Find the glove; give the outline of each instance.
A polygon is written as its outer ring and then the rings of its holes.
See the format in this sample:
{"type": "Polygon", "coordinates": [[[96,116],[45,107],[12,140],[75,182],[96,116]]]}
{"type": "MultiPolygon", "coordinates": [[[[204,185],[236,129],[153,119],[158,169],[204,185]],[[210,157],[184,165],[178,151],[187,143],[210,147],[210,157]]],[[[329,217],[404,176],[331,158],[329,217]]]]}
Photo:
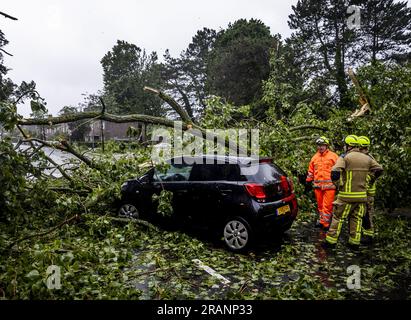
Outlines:
{"type": "Polygon", "coordinates": [[[311,183],[306,183],[304,187],[304,193],[309,193],[313,188],[311,183]]]}

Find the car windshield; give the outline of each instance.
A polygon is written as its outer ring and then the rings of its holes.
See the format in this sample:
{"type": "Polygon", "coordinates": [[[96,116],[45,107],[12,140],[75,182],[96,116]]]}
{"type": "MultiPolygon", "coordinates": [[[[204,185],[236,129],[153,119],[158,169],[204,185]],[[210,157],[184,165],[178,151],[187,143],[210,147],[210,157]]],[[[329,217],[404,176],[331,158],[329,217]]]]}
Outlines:
{"type": "Polygon", "coordinates": [[[242,180],[247,181],[261,183],[267,183],[279,180],[281,176],[286,174],[282,170],[275,165],[270,163],[262,163],[249,166],[241,166],[241,174],[242,180]],[[258,168],[255,167],[258,166],[258,168]]]}
{"type": "Polygon", "coordinates": [[[163,170],[155,169],[153,177],[154,182],[155,181],[188,181],[191,172],[192,166],[184,164],[172,164],[165,170],[163,170]]]}
{"type": "Polygon", "coordinates": [[[230,164],[226,163],[224,164],[198,164],[194,165],[190,178],[190,181],[238,181],[239,172],[237,164],[230,164]]]}

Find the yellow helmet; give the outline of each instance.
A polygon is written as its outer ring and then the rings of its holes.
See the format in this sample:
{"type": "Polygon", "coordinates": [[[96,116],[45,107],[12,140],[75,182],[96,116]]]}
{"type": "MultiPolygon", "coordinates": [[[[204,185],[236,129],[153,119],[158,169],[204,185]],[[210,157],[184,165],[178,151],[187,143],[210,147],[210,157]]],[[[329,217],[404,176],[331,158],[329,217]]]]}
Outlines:
{"type": "Polygon", "coordinates": [[[370,139],[368,137],[364,136],[360,136],[359,138],[358,136],[358,144],[362,147],[368,147],[370,144],[370,139]]]}
{"type": "Polygon", "coordinates": [[[318,145],[330,145],[330,143],[328,139],[329,138],[327,138],[323,136],[322,136],[318,138],[317,138],[315,142],[318,145]]]}
{"type": "Polygon", "coordinates": [[[349,135],[345,138],[344,142],[346,142],[344,143],[350,146],[359,146],[358,137],[355,135],[349,135]]]}

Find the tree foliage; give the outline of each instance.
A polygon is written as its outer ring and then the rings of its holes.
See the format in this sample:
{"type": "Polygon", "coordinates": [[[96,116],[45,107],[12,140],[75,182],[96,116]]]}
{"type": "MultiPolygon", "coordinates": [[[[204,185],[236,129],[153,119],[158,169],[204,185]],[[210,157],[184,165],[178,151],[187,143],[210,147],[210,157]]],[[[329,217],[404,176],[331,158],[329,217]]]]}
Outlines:
{"type": "Polygon", "coordinates": [[[353,2],[358,5],[361,10],[361,26],[359,30],[358,40],[359,50],[361,55],[361,61],[364,63],[382,61],[389,61],[394,59],[401,60],[410,55],[409,49],[411,42],[411,8],[408,7],[406,1],[383,0],[358,0],[353,2]]]}
{"type": "Polygon", "coordinates": [[[137,113],[158,116],[165,114],[161,102],[157,97],[144,94],[144,86],[148,85],[160,87],[162,82],[161,77],[157,54],[154,52],[147,54],[145,50],[127,42],[118,40],[115,46],[102,58],[101,63],[103,68],[104,94],[108,102],[108,111],[123,114],[137,113]]]}
{"type": "Polygon", "coordinates": [[[162,74],[165,81],[165,89],[173,96],[178,97],[177,101],[184,107],[191,118],[195,118],[202,114],[205,107],[205,99],[208,94],[207,83],[207,67],[210,53],[213,47],[217,32],[212,29],[204,28],[201,30],[197,31],[187,49],[182,52],[178,58],[173,58],[167,50],[164,56],[165,61],[163,68],[162,74]]]}
{"type": "MultiPolygon", "coordinates": [[[[301,213],[290,232],[291,237],[276,248],[263,254],[231,255],[209,241],[202,241],[180,232],[160,230],[148,223],[126,221],[113,217],[123,182],[146,172],[142,164],[150,161],[150,148],[140,146],[130,152],[114,143],[108,143],[105,153],[94,153],[90,161],[70,160],[67,176],[51,177],[46,173],[54,163],[41,150],[46,144],[37,145],[22,132],[17,145],[7,138],[0,142],[0,298],[17,299],[315,299],[374,298],[387,293],[397,293],[401,283],[409,284],[411,256],[409,250],[410,221],[378,213],[375,221],[378,228],[377,243],[372,250],[366,249],[362,252],[362,286],[367,289],[357,293],[347,292],[337,284],[346,285],[346,267],[358,259],[341,243],[336,256],[326,254],[320,245],[318,233],[310,227],[315,209],[312,195],[304,191],[304,186],[298,178],[305,176],[309,159],[315,151],[314,139],[321,134],[329,137],[336,152],[342,153],[343,139],[347,134],[367,135],[372,139],[371,154],[384,166],[385,174],[378,180],[377,199],[380,210],[410,204],[410,182],[411,65],[374,61],[358,68],[357,73],[363,89],[373,102],[372,112],[350,121],[349,116],[358,98],[355,89],[346,84],[345,69],[356,32],[345,30],[340,15],[346,1],[331,2],[325,0],[319,3],[332,10],[328,12],[311,1],[298,1],[291,21],[299,32],[284,41],[272,36],[268,28],[258,20],[239,20],[218,34],[206,29],[196,35],[186,51],[176,59],[166,55],[167,87],[185,107],[185,111],[174,105],[174,109],[183,121],[183,128],[214,128],[260,129],[260,156],[270,156],[293,180],[301,213]],[[192,259],[200,259],[232,280],[230,286],[223,286],[194,265],[192,259]],[[62,267],[62,290],[48,290],[46,269],[50,264],[62,267]],[[332,97],[332,86],[343,88],[347,106],[332,97]],[[198,113],[202,113],[197,126],[189,120],[198,113]],[[24,140],[28,144],[25,149],[20,145],[24,140]]],[[[156,55],[120,40],[102,60],[104,71],[104,92],[88,96],[83,105],[84,113],[72,107],[63,108],[57,123],[95,118],[121,122],[130,119],[172,127],[171,119],[147,116],[164,114],[157,96],[165,98],[161,91],[149,89],[155,96],[143,91],[144,85],[162,86],[156,55]],[[102,95],[108,106],[108,111],[126,114],[133,112],[143,113],[126,118],[107,113],[102,115],[98,100],[102,95]]],[[[4,88],[0,103],[0,123],[9,133],[21,124],[36,123],[47,125],[52,120],[44,117],[45,106],[32,81],[19,87],[12,85],[9,93],[4,88]],[[30,98],[33,113],[44,116],[40,119],[24,120],[17,112],[17,104],[30,98]]],[[[173,195],[165,193],[152,200],[158,201],[167,225],[173,220],[170,204],[173,195]]],[[[377,60],[397,49],[388,47],[374,47],[377,60]]],[[[0,57],[2,88],[9,86],[4,80],[7,70],[0,57]]],[[[401,39],[392,37],[393,44],[403,45],[401,39]]],[[[0,32],[0,47],[7,43],[0,32]]],[[[400,297],[411,298],[407,289],[400,297]]],[[[64,140],[50,146],[65,146],[64,140]]],[[[363,58],[373,52],[366,49],[363,58]]],[[[164,99],[172,106],[176,101],[164,99]]],[[[80,153],[73,148],[78,160],[80,153]]]]}
{"type": "Polygon", "coordinates": [[[230,102],[236,105],[242,105],[249,104],[256,101],[261,97],[262,91],[262,81],[268,79],[270,67],[269,64],[269,53],[271,48],[275,48],[277,44],[277,38],[271,35],[269,27],[259,20],[251,19],[249,21],[241,19],[229,25],[227,29],[218,33],[213,49],[210,54],[210,58],[208,68],[208,80],[211,93],[225,98],[230,102]]]}
{"type": "MultiPolygon", "coordinates": [[[[85,135],[89,133],[91,129],[90,126],[90,122],[86,120],[82,120],[84,121],[76,121],[68,123],[68,127],[70,131],[70,135],[69,137],[71,141],[84,141],[84,139],[85,135]]],[[[59,111],[59,115],[63,116],[66,115],[74,114],[79,112],[77,108],[69,106],[65,106],[59,111]]]]}
{"type": "Polygon", "coordinates": [[[329,86],[336,86],[337,94],[336,98],[341,108],[354,107],[349,98],[346,73],[347,67],[355,67],[361,64],[374,63],[379,59],[391,59],[399,55],[406,55],[409,51],[410,35],[410,11],[405,2],[384,1],[374,0],[370,1],[366,0],[351,1],[345,0],[332,1],[326,0],[317,1],[309,0],[300,0],[293,8],[293,12],[289,17],[289,27],[295,31],[292,39],[297,42],[302,41],[306,45],[302,50],[308,58],[305,63],[312,69],[311,79],[318,77],[329,86]],[[355,5],[360,9],[361,21],[359,28],[349,28],[348,23],[349,14],[346,12],[350,5],[355,5]]]}

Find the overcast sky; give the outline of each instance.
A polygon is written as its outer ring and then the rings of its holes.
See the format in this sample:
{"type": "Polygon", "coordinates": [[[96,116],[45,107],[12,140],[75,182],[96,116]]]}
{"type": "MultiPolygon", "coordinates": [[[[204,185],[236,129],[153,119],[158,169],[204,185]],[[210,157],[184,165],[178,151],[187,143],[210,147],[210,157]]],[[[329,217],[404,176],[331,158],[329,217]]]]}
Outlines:
{"type": "MultiPolygon", "coordinates": [[[[171,55],[176,56],[187,47],[196,31],[206,27],[218,30],[227,27],[228,23],[243,18],[254,18],[259,19],[269,26],[272,34],[280,33],[284,38],[291,34],[287,24],[288,16],[291,12],[291,7],[297,0],[282,1],[266,0],[247,1],[243,0],[210,0],[206,1],[182,0],[119,0],[115,1],[79,0],[1,0],[0,11],[18,18],[18,22],[0,17],[0,28],[10,43],[4,48],[14,56],[5,56],[5,65],[11,69],[7,75],[16,83],[34,80],[40,93],[46,100],[49,111],[54,115],[65,105],[77,105],[83,98],[83,93],[95,93],[103,87],[100,60],[114,45],[118,39],[133,43],[149,52],[156,51],[160,59],[166,49],[170,49],[171,55]]],[[[19,113],[25,116],[29,116],[30,108],[26,105],[19,107],[19,113]]]]}

